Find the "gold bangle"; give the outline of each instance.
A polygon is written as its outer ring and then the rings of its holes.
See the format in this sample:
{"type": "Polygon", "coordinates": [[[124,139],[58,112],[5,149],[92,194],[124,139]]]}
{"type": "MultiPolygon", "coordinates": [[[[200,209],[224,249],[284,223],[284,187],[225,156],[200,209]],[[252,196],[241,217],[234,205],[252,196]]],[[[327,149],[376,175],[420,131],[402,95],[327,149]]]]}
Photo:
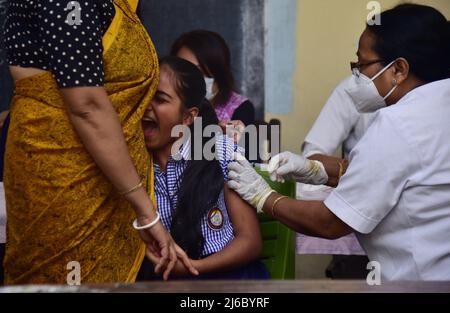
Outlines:
{"type": "Polygon", "coordinates": [[[318,161],[310,160],[309,161],[310,170],[313,174],[317,174],[321,169],[319,164],[318,161]]]}
{"type": "Polygon", "coordinates": [[[129,194],[133,192],[134,192],[140,188],[144,186],[144,180],[141,181],[141,182],[132,188],[126,191],[120,192],[118,193],[122,196],[129,194]]]}
{"type": "Polygon", "coordinates": [[[342,162],[337,162],[339,163],[339,167],[338,180],[338,182],[343,175],[343,166],[342,162]]]}
{"type": "Polygon", "coordinates": [[[345,160],[343,160],[337,163],[339,163],[339,167],[338,182],[345,173],[348,166],[348,161],[344,159],[345,160]]]}
{"type": "Polygon", "coordinates": [[[275,208],[277,203],[284,199],[289,198],[288,196],[281,196],[279,197],[273,202],[271,210],[273,218],[274,216],[275,218],[275,208]]]}

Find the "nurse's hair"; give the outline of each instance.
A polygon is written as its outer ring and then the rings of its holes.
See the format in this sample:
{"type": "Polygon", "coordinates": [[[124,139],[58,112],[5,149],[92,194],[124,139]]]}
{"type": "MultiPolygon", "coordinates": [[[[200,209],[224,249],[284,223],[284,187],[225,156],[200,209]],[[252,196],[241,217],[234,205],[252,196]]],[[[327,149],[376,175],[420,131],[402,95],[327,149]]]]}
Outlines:
{"type": "MultiPolygon", "coordinates": [[[[205,239],[202,234],[201,224],[204,216],[215,206],[224,187],[224,176],[218,160],[207,160],[203,158],[197,161],[193,158],[196,136],[191,136],[191,157],[182,175],[179,186],[177,206],[172,214],[172,220],[170,232],[175,241],[188,255],[192,259],[199,259],[203,250],[205,239]]],[[[206,89],[204,78],[200,70],[190,62],[174,56],[170,56],[160,59],[160,68],[169,71],[174,89],[182,103],[182,112],[194,107],[199,109],[198,117],[202,117],[202,128],[204,129],[210,125],[217,125],[219,121],[211,104],[205,99],[206,89]]],[[[202,149],[208,141],[212,139],[214,135],[208,136],[201,136],[202,149]]],[[[190,125],[191,134],[194,134],[194,124],[190,125]]]]}
{"type": "Polygon", "coordinates": [[[399,5],[391,9],[381,13],[381,23],[378,25],[373,25],[367,24],[367,29],[375,36],[375,43],[373,48],[386,65],[398,58],[402,57],[406,59],[410,66],[410,72],[423,82],[428,83],[439,80],[450,78],[450,25],[444,15],[437,10],[429,6],[408,3],[399,5]]]}

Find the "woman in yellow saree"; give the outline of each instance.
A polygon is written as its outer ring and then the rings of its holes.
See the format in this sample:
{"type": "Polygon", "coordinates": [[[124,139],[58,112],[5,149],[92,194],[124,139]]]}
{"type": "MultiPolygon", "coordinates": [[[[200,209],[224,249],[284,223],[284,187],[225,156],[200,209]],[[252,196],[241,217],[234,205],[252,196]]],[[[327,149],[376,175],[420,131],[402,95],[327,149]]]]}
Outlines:
{"type": "Polygon", "coordinates": [[[93,25],[101,19],[93,16],[94,9],[86,8],[93,2],[83,2],[80,8],[82,23],[69,24],[57,14],[66,3],[38,1],[26,4],[18,0],[11,0],[9,22],[7,18],[7,39],[12,41],[14,28],[10,25],[30,27],[26,22],[12,19],[27,14],[11,14],[16,10],[36,9],[39,17],[48,15],[50,19],[57,15],[59,19],[52,21],[54,27],[45,32],[45,27],[51,20],[44,19],[41,28],[22,29],[28,36],[29,43],[42,44],[38,49],[28,51],[24,48],[18,52],[14,50],[14,42],[10,43],[9,60],[11,72],[16,84],[11,107],[11,119],[6,148],[4,180],[7,204],[7,244],[4,264],[6,284],[52,283],[65,284],[74,264],[80,264],[81,283],[134,282],[145,253],[145,242],[149,248],[159,249],[164,256],[159,269],[165,270],[166,278],[178,258],[188,263],[187,258],[174,242],[157,218],[149,193],[153,196],[153,177],[140,123],[145,110],[154,94],[158,78],[158,63],[154,46],[136,14],[137,0],[93,1],[98,8],[105,9],[109,4],[114,10],[114,17],[102,35],[100,44],[92,43],[92,38],[83,42],[83,46],[98,47],[103,64],[104,77],[103,84],[83,86],[78,80],[90,74],[96,63],[74,47],[72,56],[67,55],[62,61],[56,55],[57,50],[77,45],[83,38],[74,37],[73,33],[88,36],[96,33],[93,25]],[[17,60],[26,55],[38,55],[42,50],[46,53],[26,63],[17,60]],[[136,226],[156,224],[151,228],[137,232],[132,225],[137,216],[136,226]],[[38,66],[41,57],[49,59],[50,66],[38,66]],[[75,58],[80,66],[68,67],[75,58]],[[67,34],[51,33],[58,28],[67,34]],[[39,41],[32,41],[33,35],[39,37],[39,41]],[[79,78],[69,81],[71,75],[79,78]]]}

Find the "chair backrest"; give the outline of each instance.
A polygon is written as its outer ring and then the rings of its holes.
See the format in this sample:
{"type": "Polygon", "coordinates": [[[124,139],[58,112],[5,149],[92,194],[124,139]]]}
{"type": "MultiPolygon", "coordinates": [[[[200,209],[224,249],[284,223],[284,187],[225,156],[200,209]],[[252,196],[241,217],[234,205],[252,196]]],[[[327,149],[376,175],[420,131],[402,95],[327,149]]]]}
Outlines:
{"type": "MultiPolygon", "coordinates": [[[[259,214],[260,227],[263,243],[263,251],[261,256],[261,260],[267,268],[270,274],[271,279],[295,279],[295,232],[284,225],[265,214],[259,214]]],[[[270,180],[268,173],[257,169],[257,171],[269,184],[273,189],[279,193],[290,197],[295,198],[296,194],[296,186],[295,182],[277,183],[270,180]]]]}

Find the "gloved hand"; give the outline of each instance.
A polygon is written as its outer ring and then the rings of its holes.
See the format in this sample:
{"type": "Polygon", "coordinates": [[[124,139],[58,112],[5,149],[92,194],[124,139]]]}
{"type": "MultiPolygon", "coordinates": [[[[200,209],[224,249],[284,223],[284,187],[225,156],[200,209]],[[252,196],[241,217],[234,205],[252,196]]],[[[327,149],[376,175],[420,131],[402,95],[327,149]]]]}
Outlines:
{"type": "Polygon", "coordinates": [[[235,154],[234,158],[235,162],[233,162],[228,165],[229,173],[229,177],[228,186],[235,191],[245,200],[257,209],[258,213],[261,213],[264,205],[270,195],[275,192],[271,188],[261,176],[256,172],[251,164],[240,154],[235,154]]]}
{"type": "Polygon", "coordinates": [[[238,120],[232,120],[234,121],[225,122],[223,121],[219,123],[219,125],[222,129],[225,134],[232,139],[237,144],[239,143],[245,131],[245,125],[242,121],[238,120]]]}
{"type": "Polygon", "coordinates": [[[269,163],[268,170],[272,181],[284,182],[286,180],[293,180],[302,183],[317,185],[328,183],[328,176],[322,163],[318,161],[309,160],[301,156],[288,152],[283,152],[272,158],[269,163]]]}

